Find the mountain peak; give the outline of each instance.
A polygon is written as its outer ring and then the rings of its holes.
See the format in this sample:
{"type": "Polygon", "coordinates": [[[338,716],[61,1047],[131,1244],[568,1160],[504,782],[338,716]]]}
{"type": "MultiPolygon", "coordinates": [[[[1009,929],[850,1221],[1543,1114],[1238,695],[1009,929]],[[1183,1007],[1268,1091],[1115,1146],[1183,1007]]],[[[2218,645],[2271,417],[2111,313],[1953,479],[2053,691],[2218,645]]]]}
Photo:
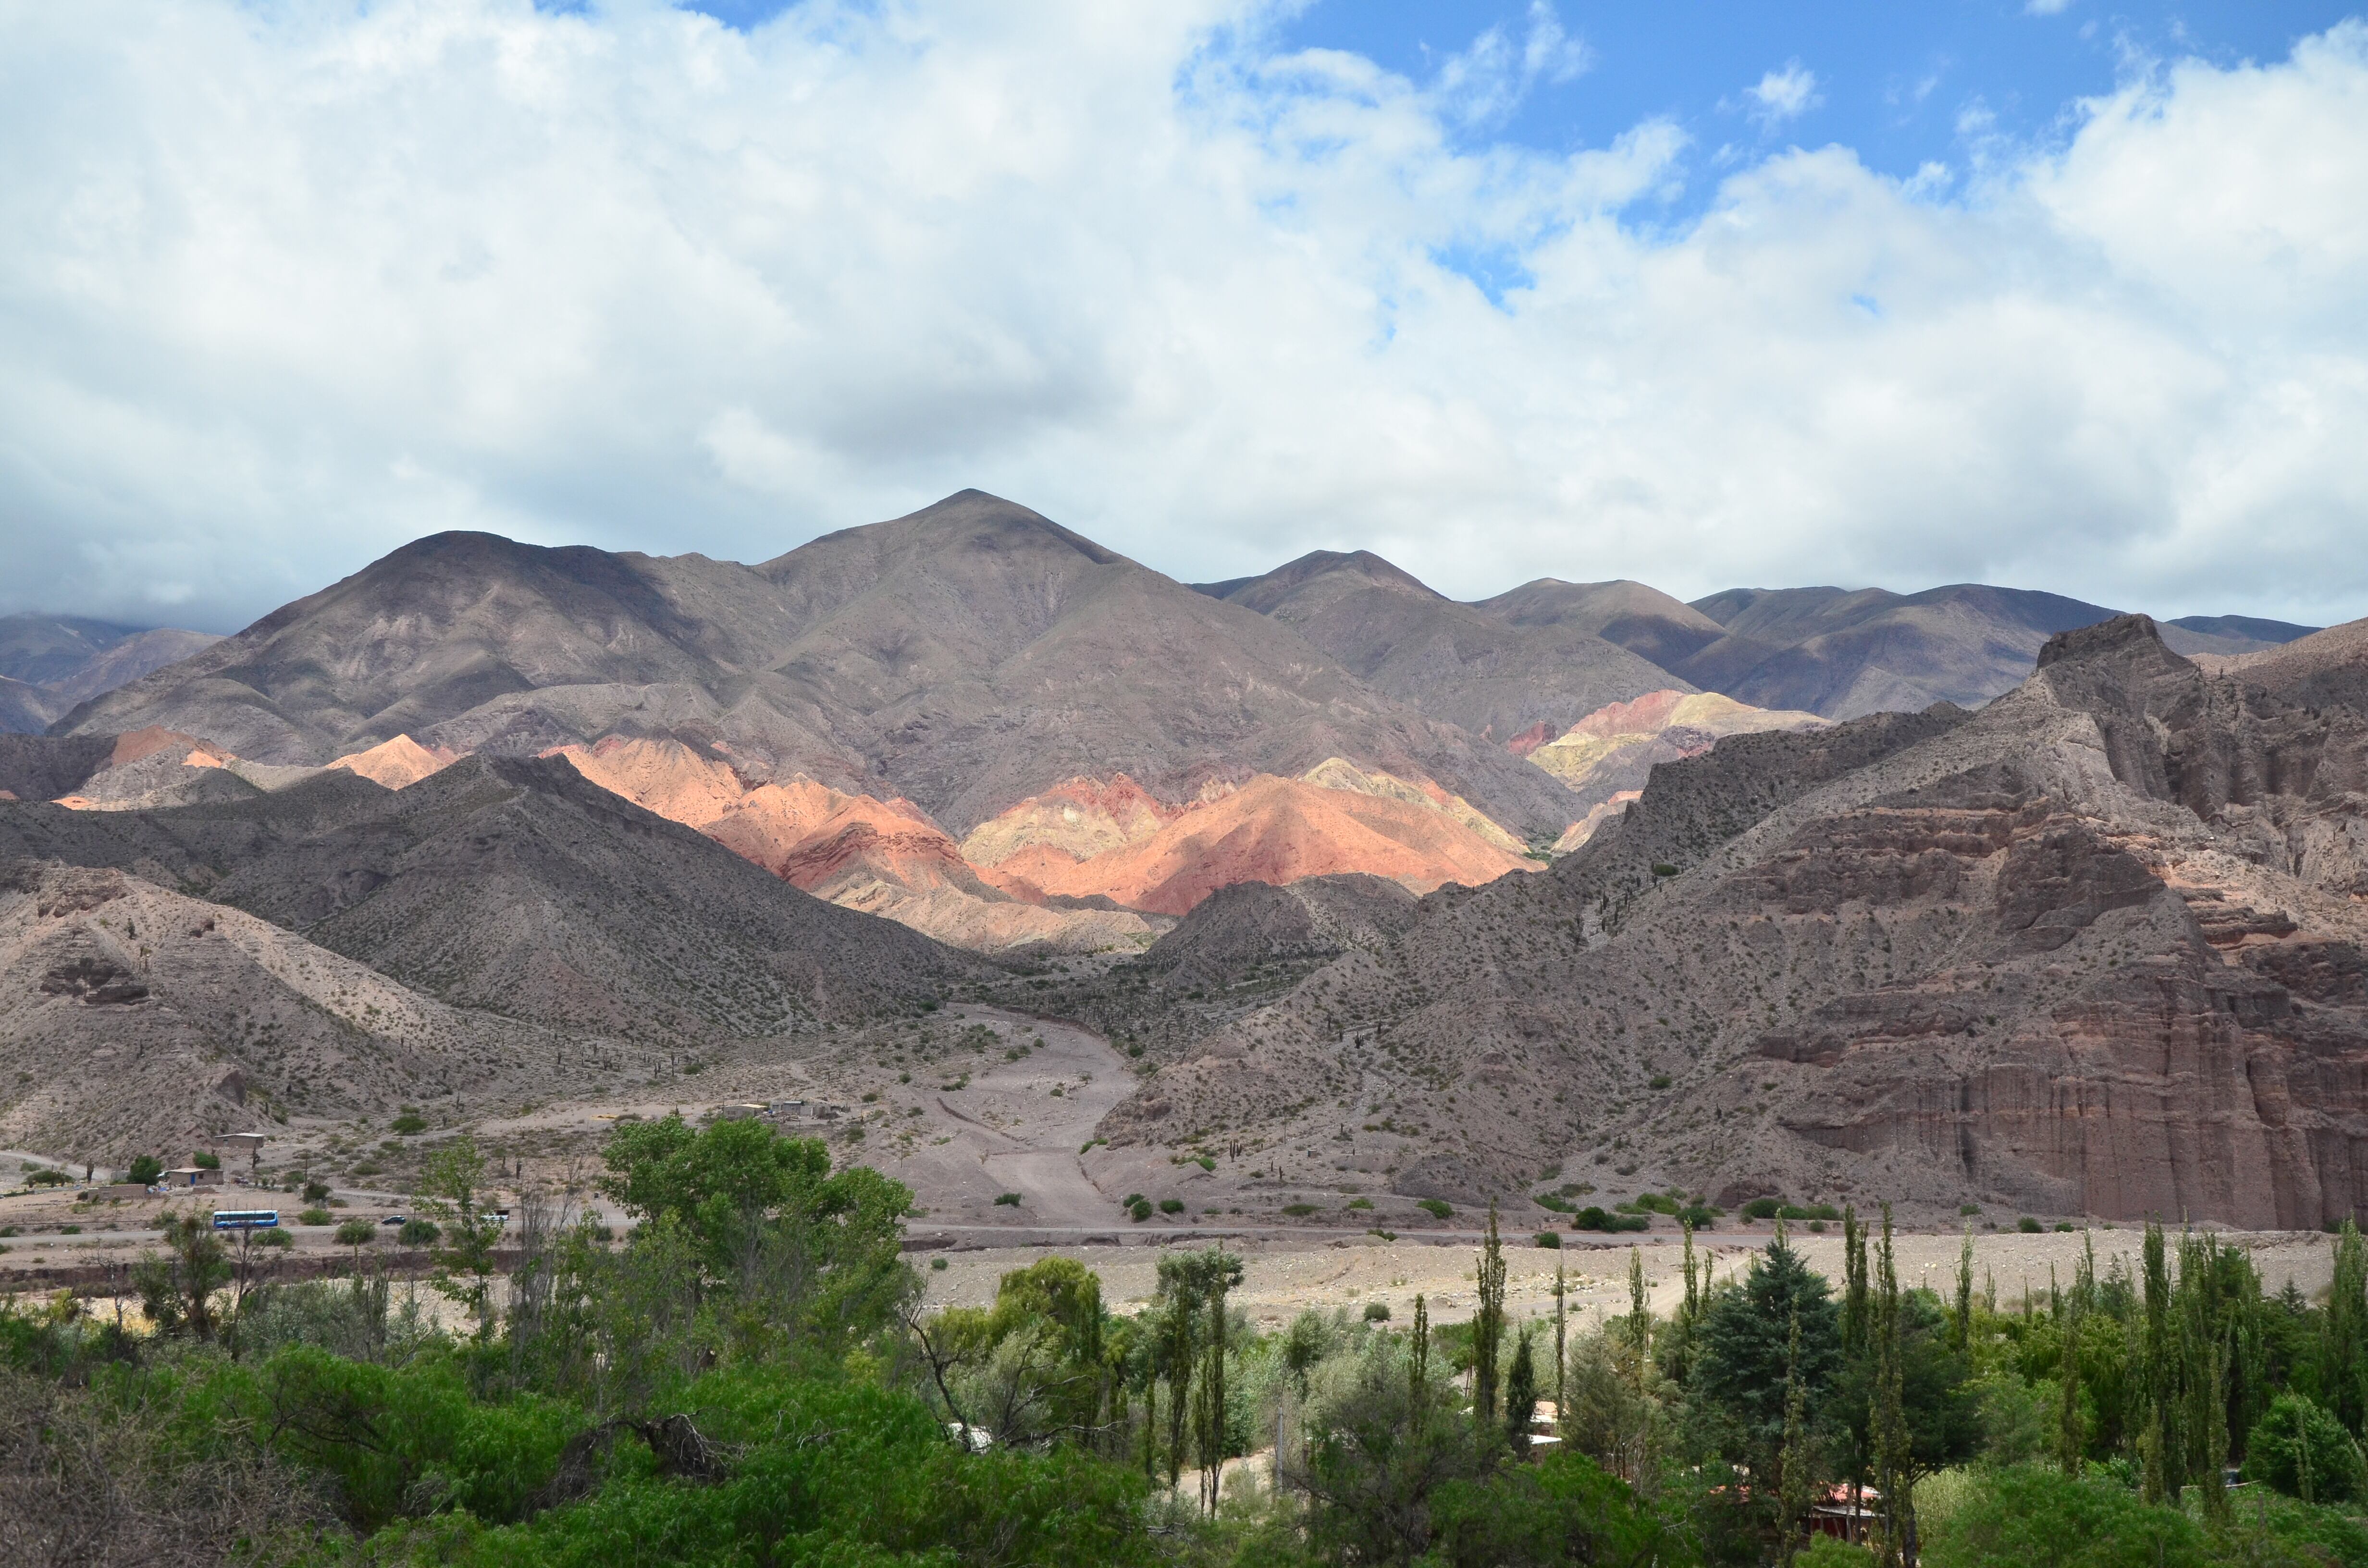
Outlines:
{"type": "Polygon", "coordinates": [[[1445,602],[1445,597],[1379,555],[1364,550],[1345,552],[1321,550],[1311,551],[1259,577],[1245,580],[1221,597],[1265,614],[1272,614],[1295,602],[1328,603],[1348,594],[1376,588],[1427,601],[1445,602]]]}
{"type": "Polygon", "coordinates": [[[2118,616],[2094,624],[2062,631],[2049,638],[2037,655],[2035,667],[2042,670],[2061,662],[2084,659],[2150,646],[2163,648],[2162,638],[2153,619],[2141,613],[2118,616]]]}

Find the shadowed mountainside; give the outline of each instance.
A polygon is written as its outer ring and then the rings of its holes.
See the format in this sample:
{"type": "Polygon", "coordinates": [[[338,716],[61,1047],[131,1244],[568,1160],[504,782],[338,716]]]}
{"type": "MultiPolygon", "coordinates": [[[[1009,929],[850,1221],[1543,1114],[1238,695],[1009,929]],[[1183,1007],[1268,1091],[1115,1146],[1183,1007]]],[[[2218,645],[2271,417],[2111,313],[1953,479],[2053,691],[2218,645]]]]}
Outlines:
{"type": "Polygon", "coordinates": [[[220,639],[209,634],[174,629],[144,630],[75,617],[17,614],[0,617],[0,733],[39,733],[78,703],[128,683],[202,650],[220,639]]]}
{"type": "Polygon", "coordinates": [[[1447,599],[1377,555],[1314,551],[1260,577],[1200,589],[1281,620],[1376,689],[1499,745],[1537,726],[1556,733],[1590,711],[1670,684],[1664,669],[1565,617],[1519,621],[1447,599]]]}
{"type": "Polygon", "coordinates": [[[471,757],[397,793],[337,768],[253,799],[154,810],[77,812],[49,804],[0,805],[0,857],[119,869],[245,910],[449,1003],[554,1025],[655,1039],[771,1034],[815,1018],[846,1018],[905,1007],[936,994],[945,984],[992,971],[905,927],[813,898],[709,839],[590,784],[563,760],[471,757]]]}

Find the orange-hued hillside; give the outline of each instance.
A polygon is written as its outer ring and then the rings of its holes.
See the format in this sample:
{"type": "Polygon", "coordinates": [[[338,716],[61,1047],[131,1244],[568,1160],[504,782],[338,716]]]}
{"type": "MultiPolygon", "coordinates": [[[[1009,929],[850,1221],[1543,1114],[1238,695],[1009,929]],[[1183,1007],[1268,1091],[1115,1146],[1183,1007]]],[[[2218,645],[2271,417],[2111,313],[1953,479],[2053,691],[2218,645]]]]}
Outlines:
{"type": "Polygon", "coordinates": [[[1183,810],[1156,800],[1123,772],[1107,781],[1077,777],[1022,801],[975,827],[961,844],[962,855],[976,867],[995,867],[1030,847],[1042,846],[1078,861],[1153,837],[1183,810]]]}
{"type": "Polygon", "coordinates": [[[460,758],[461,754],[443,747],[430,748],[421,745],[405,733],[365,750],[341,756],[328,764],[328,767],[347,769],[397,791],[437,773],[460,758]]]}
{"type": "Polygon", "coordinates": [[[994,869],[1005,886],[1045,895],[1105,896],[1129,907],[1180,916],[1219,888],[1241,881],[1284,882],[1342,872],[1363,872],[1390,878],[1422,892],[1452,881],[1476,885],[1537,864],[1507,851],[1431,803],[1260,775],[1229,795],[1190,807],[1149,838],[1081,860],[1041,842],[1009,856],[994,869]]]}
{"type": "Polygon", "coordinates": [[[696,830],[815,896],[894,919],[954,945],[989,950],[1037,945],[1078,951],[1141,944],[1156,933],[1140,916],[1112,910],[1047,910],[991,884],[971,868],[950,835],[908,801],[842,793],[800,775],[786,782],[751,784],[726,763],[701,756],[679,742],[609,736],[593,744],[555,749],[595,784],[696,830]]]}

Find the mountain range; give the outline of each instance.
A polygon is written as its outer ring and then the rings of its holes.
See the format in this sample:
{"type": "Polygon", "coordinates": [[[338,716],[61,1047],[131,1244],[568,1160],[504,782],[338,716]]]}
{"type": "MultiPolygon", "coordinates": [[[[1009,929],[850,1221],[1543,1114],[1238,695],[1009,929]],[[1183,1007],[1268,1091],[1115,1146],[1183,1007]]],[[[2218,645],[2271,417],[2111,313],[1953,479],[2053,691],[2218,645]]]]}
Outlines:
{"type": "Polygon", "coordinates": [[[138,629],[80,618],[19,614],[0,617],[0,733],[39,733],[80,703],[193,654],[220,640],[211,634],[172,629],[138,629]]]}
{"type": "Polygon", "coordinates": [[[1105,1121],[1110,1141],[1261,1160],[1278,1181],[1354,1168],[1418,1196],[1518,1200],[1548,1167],[1736,1196],[1875,1194],[2122,1216],[2175,1207],[2254,1223],[2313,1223],[2368,1199],[2345,1073],[2368,1044],[2359,921],[2368,634],[2221,616],[2166,623],[2027,590],[1732,590],[1686,604],[1638,584],[1536,581],[1476,604],[1452,601],[1372,553],[1316,551],[1254,579],[1181,585],[1012,504],[967,491],[905,518],[830,535],[755,566],[438,534],[165,665],[131,674],[133,634],[24,631],[23,685],[81,694],[41,734],[0,734],[0,1043],[44,1064],[0,1096],[0,1140],[28,1147],[129,1115],[116,1087],[56,1071],[136,1013],[139,1062],[195,1062],[139,1127],[493,1092],[541,1059],[587,1083],[656,1053],[725,1051],[1025,984],[1029,1007],[1086,1019],[1140,1053],[1148,1077],[1105,1121]],[[324,1007],[352,1028],[304,1034],[324,1007]]]}

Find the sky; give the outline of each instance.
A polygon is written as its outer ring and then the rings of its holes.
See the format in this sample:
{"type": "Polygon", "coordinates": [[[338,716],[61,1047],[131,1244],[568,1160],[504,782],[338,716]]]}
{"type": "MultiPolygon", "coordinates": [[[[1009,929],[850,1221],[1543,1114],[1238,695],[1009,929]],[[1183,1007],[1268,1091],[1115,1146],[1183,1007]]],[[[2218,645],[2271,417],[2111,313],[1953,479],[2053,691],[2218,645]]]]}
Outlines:
{"type": "Polygon", "coordinates": [[[757,560],[972,486],[996,492],[1185,581],[1247,575],[1315,548],[1372,548],[1453,596],[1478,598],[1535,577],[1639,579],[1690,599],[1731,585],[2008,584],[2162,615],[2246,613],[2317,624],[2368,615],[2368,33],[2358,5],[1938,0],[1917,6],[1380,0],[805,0],[802,3],[487,0],[0,0],[0,606],[228,631],[427,532],[469,527],[541,542],[757,560]]]}

